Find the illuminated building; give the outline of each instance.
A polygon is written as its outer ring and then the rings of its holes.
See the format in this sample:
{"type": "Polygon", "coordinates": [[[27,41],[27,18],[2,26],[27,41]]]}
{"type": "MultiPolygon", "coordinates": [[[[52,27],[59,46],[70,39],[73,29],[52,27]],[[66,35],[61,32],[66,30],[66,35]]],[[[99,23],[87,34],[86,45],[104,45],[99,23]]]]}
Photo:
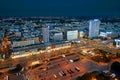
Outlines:
{"type": "Polygon", "coordinates": [[[62,41],[63,39],[63,33],[57,30],[50,30],[50,39],[56,42],[57,41],[62,41]]]}
{"type": "Polygon", "coordinates": [[[105,32],[100,32],[99,36],[102,37],[107,37],[107,33],[105,32]]]}
{"type": "Polygon", "coordinates": [[[86,34],[82,31],[80,31],[79,34],[79,38],[83,38],[85,35],[86,34]]]}
{"type": "Polygon", "coordinates": [[[68,40],[73,40],[78,39],[78,30],[71,30],[67,31],[67,40],[70,41],[68,40]]]}
{"type": "Polygon", "coordinates": [[[116,47],[120,47],[120,39],[115,39],[116,47]]]}
{"type": "Polygon", "coordinates": [[[44,43],[48,43],[49,41],[49,28],[50,27],[46,26],[42,28],[43,35],[43,39],[44,43]]]}
{"type": "Polygon", "coordinates": [[[101,20],[95,19],[94,20],[90,20],[89,23],[89,38],[94,38],[98,37],[99,33],[99,27],[101,22],[99,21],[101,20]]]}

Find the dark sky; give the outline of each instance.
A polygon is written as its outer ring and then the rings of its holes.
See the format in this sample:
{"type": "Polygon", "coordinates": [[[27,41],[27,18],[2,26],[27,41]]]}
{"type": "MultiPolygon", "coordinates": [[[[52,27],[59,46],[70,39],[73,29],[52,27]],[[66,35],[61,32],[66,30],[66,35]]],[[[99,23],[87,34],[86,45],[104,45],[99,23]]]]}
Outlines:
{"type": "Polygon", "coordinates": [[[0,16],[111,16],[109,15],[114,16],[120,16],[120,0],[0,0],[0,16]]]}

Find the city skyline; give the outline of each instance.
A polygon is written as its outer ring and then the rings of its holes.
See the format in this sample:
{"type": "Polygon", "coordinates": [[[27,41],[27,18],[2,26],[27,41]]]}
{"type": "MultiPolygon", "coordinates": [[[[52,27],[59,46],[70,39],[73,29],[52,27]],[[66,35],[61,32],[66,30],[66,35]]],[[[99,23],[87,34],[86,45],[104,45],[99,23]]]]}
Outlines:
{"type": "Polygon", "coordinates": [[[120,1],[118,0],[96,0],[98,1],[94,0],[90,0],[90,1],[86,0],[82,1],[84,0],[75,0],[77,1],[69,0],[70,1],[66,0],[65,1],[63,0],[58,1],[54,0],[46,0],[42,1],[38,0],[9,0],[11,1],[5,0],[1,0],[0,3],[0,12],[1,10],[0,16],[120,16],[120,4],[119,6],[120,1]]]}
{"type": "Polygon", "coordinates": [[[91,80],[95,79],[100,80],[120,80],[120,43],[120,18],[118,17],[100,18],[90,19],[84,18],[80,19],[79,17],[28,17],[22,17],[16,18],[18,17],[2,18],[0,16],[0,63],[1,61],[0,68],[0,80],[19,80],[17,79],[26,80],[80,80],[91,80]],[[88,76],[88,79],[86,79],[86,76],[88,76]]]}

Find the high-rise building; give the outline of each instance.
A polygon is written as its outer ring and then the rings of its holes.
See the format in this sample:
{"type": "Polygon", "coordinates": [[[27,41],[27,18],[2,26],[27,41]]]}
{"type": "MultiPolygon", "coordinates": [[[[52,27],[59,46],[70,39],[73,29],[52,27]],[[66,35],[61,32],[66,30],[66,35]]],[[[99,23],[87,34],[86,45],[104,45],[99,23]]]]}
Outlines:
{"type": "Polygon", "coordinates": [[[42,28],[43,35],[43,39],[44,43],[48,43],[49,41],[49,28],[50,27],[46,26],[42,28]]]}
{"type": "Polygon", "coordinates": [[[98,37],[99,33],[99,29],[100,23],[101,23],[99,19],[93,19],[95,20],[90,20],[89,23],[89,38],[94,38],[98,37]]]}

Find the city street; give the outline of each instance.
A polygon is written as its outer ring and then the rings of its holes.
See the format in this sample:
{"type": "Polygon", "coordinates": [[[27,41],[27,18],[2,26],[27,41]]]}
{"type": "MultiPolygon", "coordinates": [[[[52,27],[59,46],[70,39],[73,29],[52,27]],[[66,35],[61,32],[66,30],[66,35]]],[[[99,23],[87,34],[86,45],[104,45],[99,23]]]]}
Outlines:
{"type": "MultiPolygon", "coordinates": [[[[66,80],[70,79],[68,80],[72,80],[78,76],[80,76],[87,72],[95,71],[99,71],[108,70],[108,68],[106,64],[103,65],[102,63],[102,65],[95,62],[86,58],[80,60],[75,62],[70,62],[69,59],[77,58],[79,56],[73,55],[69,56],[65,58],[62,58],[54,61],[50,61],[51,64],[48,66],[48,70],[47,70],[42,69],[41,71],[39,67],[35,69],[31,70],[30,70],[26,73],[29,74],[29,78],[33,80],[40,80],[38,79],[45,80],[62,80],[62,79],[66,80]],[[66,76],[60,76],[59,73],[60,71],[64,71],[66,74],[66,76]],[[70,69],[75,73],[70,74],[66,71],[68,70],[70,69]],[[78,67],[80,70],[80,72],[76,71],[75,68],[76,67],[78,67]],[[57,77],[57,78],[54,77],[54,73],[57,77]]],[[[44,66],[43,68],[45,68],[44,66]]]]}
{"type": "MultiPolygon", "coordinates": [[[[110,68],[111,63],[114,61],[119,61],[119,59],[113,60],[111,62],[107,63],[98,63],[91,60],[90,55],[83,55],[77,54],[82,51],[80,50],[86,49],[91,50],[96,47],[96,48],[105,49],[107,49],[102,46],[104,45],[97,42],[89,40],[90,41],[85,41],[85,43],[84,44],[84,39],[82,42],[82,39],[80,44],[77,44],[71,46],[73,47],[66,49],[62,49],[57,51],[42,53],[25,57],[13,59],[3,61],[2,63],[1,61],[1,67],[7,65],[11,66],[15,66],[16,64],[20,64],[24,67],[28,67],[31,63],[35,61],[39,61],[42,65],[38,67],[32,69],[32,68],[29,69],[25,71],[21,72],[17,74],[5,74],[9,76],[9,80],[19,80],[17,79],[24,80],[63,80],[61,79],[68,80],[72,80],[76,78],[77,76],[81,76],[85,73],[93,71],[100,71],[109,70],[110,68]],[[76,59],[79,58],[79,60],[74,62],[70,62],[70,59],[76,59]],[[67,75],[61,75],[60,72],[62,71],[67,75]],[[80,69],[80,71],[78,71],[75,69],[76,67],[80,69]],[[69,73],[68,70],[71,70],[72,72],[73,73],[69,73]],[[62,55],[64,54],[65,56],[62,55]],[[47,60],[49,61],[46,61],[47,60]]],[[[2,80],[1,78],[0,80],[2,80]]]]}

